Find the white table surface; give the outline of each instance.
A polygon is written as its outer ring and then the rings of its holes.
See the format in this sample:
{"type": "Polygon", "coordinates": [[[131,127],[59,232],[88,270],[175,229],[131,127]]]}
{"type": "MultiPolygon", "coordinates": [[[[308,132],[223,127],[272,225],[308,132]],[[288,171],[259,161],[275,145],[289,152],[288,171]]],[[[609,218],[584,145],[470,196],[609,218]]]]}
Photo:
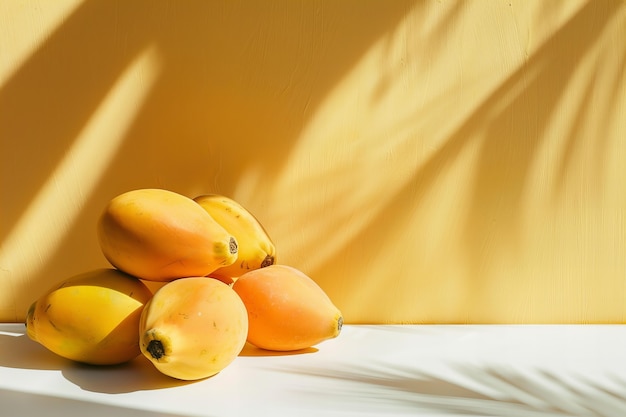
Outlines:
{"type": "Polygon", "coordinates": [[[309,351],[296,354],[272,355],[249,347],[227,368],[212,378],[189,383],[175,380],[160,374],[142,356],[121,367],[89,367],[62,359],[27,338],[21,324],[0,324],[0,417],[43,416],[47,417],[248,416],[513,416],[528,417],[543,416],[626,417],[626,327],[617,325],[422,325],[346,325],[338,338],[324,342],[309,351]]]}

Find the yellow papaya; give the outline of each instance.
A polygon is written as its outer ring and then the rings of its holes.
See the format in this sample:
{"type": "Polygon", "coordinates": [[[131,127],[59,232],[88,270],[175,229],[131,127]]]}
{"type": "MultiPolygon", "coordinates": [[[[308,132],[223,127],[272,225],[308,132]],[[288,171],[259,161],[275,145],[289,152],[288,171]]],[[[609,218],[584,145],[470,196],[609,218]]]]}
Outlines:
{"type": "Polygon", "coordinates": [[[226,196],[215,194],[208,194],[195,197],[194,200],[202,207],[221,225],[238,240],[238,249],[237,260],[230,265],[221,267],[209,275],[227,283],[248,271],[275,264],[276,252],[275,246],[268,233],[258,219],[248,210],[236,201],[226,196]]]}
{"type": "Polygon", "coordinates": [[[160,189],[138,189],[123,193],[112,199],[106,206],[98,221],[97,230],[98,241],[105,257],[115,267],[134,276],[147,280],[164,282],[183,277],[196,276],[205,276],[219,268],[233,263],[237,259],[238,245],[236,238],[229,233],[192,199],[172,191],[160,189]]]}
{"type": "Polygon", "coordinates": [[[26,327],[28,337],[62,357],[79,362],[98,365],[109,365],[122,363],[131,360],[140,354],[138,329],[140,316],[145,305],[153,294],[142,281],[113,268],[92,270],[64,280],[36,300],[30,307],[27,314],[26,327]]]}
{"type": "Polygon", "coordinates": [[[247,312],[242,301],[230,286],[218,280],[204,277],[188,277],[169,282],[157,290],[142,312],[139,329],[141,351],[161,373],[182,380],[195,380],[209,377],[221,371],[237,357],[245,344],[248,326],[247,312]]]}

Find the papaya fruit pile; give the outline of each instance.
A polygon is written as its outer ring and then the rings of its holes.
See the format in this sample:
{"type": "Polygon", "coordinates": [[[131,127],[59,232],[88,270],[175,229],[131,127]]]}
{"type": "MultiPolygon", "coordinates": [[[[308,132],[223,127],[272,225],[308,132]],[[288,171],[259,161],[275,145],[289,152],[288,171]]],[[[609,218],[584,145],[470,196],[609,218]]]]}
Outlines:
{"type": "Polygon", "coordinates": [[[292,351],[307,348],[339,335],[343,322],[341,312],[317,283],[295,267],[277,263],[275,245],[266,230],[252,213],[231,198],[215,194],[201,195],[193,199],[169,190],[159,189],[137,189],[118,195],[107,204],[97,222],[97,237],[100,248],[111,267],[88,271],[62,280],[32,303],[27,313],[26,330],[28,337],[60,356],[79,362],[96,365],[111,365],[125,363],[139,356],[145,357],[163,374],[182,380],[195,380],[207,378],[223,370],[241,353],[246,343],[271,351],[292,351]],[[153,293],[146,282],[157,282],[161,285],[153,293]]]}

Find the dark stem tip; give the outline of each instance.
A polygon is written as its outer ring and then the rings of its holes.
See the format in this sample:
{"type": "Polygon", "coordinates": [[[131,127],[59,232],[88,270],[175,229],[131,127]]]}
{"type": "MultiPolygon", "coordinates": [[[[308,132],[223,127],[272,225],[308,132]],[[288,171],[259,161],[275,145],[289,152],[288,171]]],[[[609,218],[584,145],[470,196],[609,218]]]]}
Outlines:
{"type": "Polygon", "coordinates": [[[157,340],[151,340],[147,346],[147,350],[153,358],[158,360],[159,359],[165,355],[165,350],[161,341],[157,340]]]}
{"type": "Polygon", "coordinates": [[[234,254],[238,253],[238,244],[235,238],[231,236],[229,242],[229,249],[230,253],[234,255],[234,254]]]}
{"type": "Polygon", "coordinates": [[[274,256],[268,254],[264,259],[261,264],[261,268],[269,266],[274,264],[275,260],[274,256]]]}

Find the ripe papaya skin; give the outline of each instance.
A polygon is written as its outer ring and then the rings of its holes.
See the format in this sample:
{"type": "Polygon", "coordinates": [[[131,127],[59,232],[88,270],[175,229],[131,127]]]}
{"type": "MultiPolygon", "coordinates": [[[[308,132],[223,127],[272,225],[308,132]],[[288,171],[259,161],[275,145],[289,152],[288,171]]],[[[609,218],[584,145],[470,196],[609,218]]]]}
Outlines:
{"type": "Polygon", "coordinates": [[[26,320],[26,328],[28,337],[60,356],[74,361],[96,365],[111,365],[124,363],[140,355],[139,340],[137,329],[142,310],[153,294],[142,281],[113,268],[93,270],[65,279],[39,297],[29,308],[26,320]]]}
{"type": "Polygon", "coordinates": [[[230,234],[193,200],[185,196],[168,190],[158,189],[138,189],[123,193],[114,198],[107,204],[98,220],[97,229],[98,241],[104,256],[113,266],[127,273],[145,280],[165,282],[182,277],[197,276],[205,276],[219,268],[231,264],[237,259],[238,245],[235,237],[230,234]]]}
{"type": "Polygon", "coordinates": [[[218,280],[205,277],[186,277],[167,283],[157,291],[142,312],[139,329],[141,351],[161,373],[182,380],[197,380],[212,376],[226,368],[240,353],[245,344],[248,327],[248,319],[245,307],[238,295],[229,286],[218,280]]]}
{"type": "Polygon", "coordinates": [[[226,196],[215,194],[206,194],[195,197],[194,200],[201,206],[221,225],[236,238],[239,246],[238,250],[237,261],[230,265],[222,267],[211,273],[211,277],[219,279],[226,283],[231,282],[242,274],[251,270],[271,265],[276,263],[276,251],[275,246],[268,233],[258,219],[240,203],[226,196]]]}
{"type": "Polygon", "coordinates": [[[249,325],[247,341],[257,347],[268,350],[279,351],[292,351],[311,347],[323,341],[337,337],[343,324],[342,314],[318,284],[300,270],[287,265],[276,264],[245,273],[238,278],[231,287],[240,296],[247,309],[249,325]]]}

